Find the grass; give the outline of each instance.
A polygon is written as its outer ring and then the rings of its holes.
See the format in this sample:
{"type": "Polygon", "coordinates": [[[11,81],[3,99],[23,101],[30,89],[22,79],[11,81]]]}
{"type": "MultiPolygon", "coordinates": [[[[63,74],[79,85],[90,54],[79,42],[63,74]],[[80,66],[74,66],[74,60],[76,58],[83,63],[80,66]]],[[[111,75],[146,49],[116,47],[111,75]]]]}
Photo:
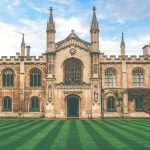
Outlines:
{"type": "Polygon", "coordinates": [[[150,119],[115,119],[93,120],[57,120],[25,119],[0,119],[0,150],[142,150],[150,150],[150,119]]]}

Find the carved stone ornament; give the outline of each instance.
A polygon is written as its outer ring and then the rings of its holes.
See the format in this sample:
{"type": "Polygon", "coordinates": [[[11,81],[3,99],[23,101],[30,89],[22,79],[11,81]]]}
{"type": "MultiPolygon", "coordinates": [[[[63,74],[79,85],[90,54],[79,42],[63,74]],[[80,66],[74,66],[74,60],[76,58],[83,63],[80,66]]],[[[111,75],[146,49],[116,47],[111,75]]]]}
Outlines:
{"type": "Polygon", "coordinates": [[[70,54],[73,55],[76,53],[76,49],[72,48],[70,50],[70,54]]]}

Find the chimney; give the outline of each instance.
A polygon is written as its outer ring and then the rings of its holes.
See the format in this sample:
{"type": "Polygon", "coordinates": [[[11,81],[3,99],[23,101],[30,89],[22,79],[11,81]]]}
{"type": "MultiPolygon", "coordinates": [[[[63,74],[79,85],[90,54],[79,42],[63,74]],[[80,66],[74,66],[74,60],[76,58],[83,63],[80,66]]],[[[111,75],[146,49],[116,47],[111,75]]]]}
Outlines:
{"type": "Polygon", "coordinates": [[[142,49],[143,49],[143,55],[150,55],[150,43],[149,45],[145,45],[142,49]]]}
{"type": "Polygon", "coordinates": [[[17,52],[16,53],[17,60],[19,58],[20,54],[21,53],[17,52]]]}
{"type": "Polygon", "coordinates": [[[30,57],[30,46],[26,46],[27,54],[26,52],[27,57],[30,57]]]}

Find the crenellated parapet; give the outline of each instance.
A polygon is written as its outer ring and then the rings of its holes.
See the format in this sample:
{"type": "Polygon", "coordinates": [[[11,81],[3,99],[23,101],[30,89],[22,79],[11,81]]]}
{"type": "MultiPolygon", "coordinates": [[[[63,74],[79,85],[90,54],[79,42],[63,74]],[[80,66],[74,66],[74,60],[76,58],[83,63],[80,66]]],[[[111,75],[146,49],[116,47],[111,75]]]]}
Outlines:
{"type": "Polygon", "coordinates": [[[31,62],[29,63],[35,62],[36,63],[37,62],[42,63],[46,62],[46,55],[45,54],[41,54],[43,55],[36,57],[38,56],[28,56],[30,57],[26,56],[9,56],[11,57],[7,56],[1,56],[0,59],[0,63],[18,63],[22,61],[27,62],[31,62]]]}
{"type": "Polygon", "coordinates": [[[125,61],[128,63],[150,63],[150,55],[142,55],[138,56],[134,55],[129,56],[125,55],[118,55],[120,56],[112,55],[108,56],[103,54],[102,52],[99,56],[99,62],[110,63],[120,63],[118,62],[122,63],[120,62],[125,61]]]}

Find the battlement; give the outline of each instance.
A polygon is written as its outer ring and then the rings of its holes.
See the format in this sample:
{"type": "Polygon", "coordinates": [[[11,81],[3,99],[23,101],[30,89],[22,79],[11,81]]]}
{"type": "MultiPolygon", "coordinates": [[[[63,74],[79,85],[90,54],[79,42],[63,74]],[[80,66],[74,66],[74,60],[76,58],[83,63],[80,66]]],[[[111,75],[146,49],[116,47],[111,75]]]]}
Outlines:
{"type": "Polygon", "coordinates": [[[12,63],[16,63],[21,61],[28,62],[45,62],[46,60],[46,56],[47,55],[43,54],[40,56],[1,56],[0,59],[0,63],[6,63],[7,62],[12,63]]]}
{"type": "Polygon", "coordinates": [[[108,62],[113,63],[117,62],[115,63],[123,61],[132,62],[148,62],[149,61],[150,63],[150,55],[138,55],[140,56],[132,55],[131,56],[125,55],[118,55],[120,56],[113,55],[107,56],[109,55],[104,55],[102,52],[99,57],[99,61],[102,62],[108,62]]]}

